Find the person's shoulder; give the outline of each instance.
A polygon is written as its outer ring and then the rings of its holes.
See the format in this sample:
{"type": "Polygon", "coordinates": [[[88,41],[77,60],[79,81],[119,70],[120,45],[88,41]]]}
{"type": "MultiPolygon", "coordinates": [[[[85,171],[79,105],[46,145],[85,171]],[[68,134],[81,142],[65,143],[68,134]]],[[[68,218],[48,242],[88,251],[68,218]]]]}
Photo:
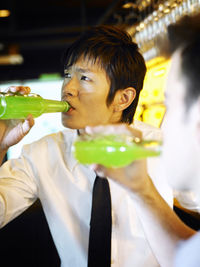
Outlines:
{"type": "Polygon", "coordinates": [[[50,146],[65,146],[69,143],[72,143],[74,139],[75,139],[77,135],[77,131],[66,128],[64,130],[46,135],[39,139],[29,144],[26,145],[25,144],[23,149],[27,150],[37,148],[44,148],[45,146],[49,147],[50,146]]]}
{"type": "Polygon", "coordinates": [[[161,141],[162,139],[162,132],[160,128],[154,126],[144,122],[138,120],[134,120],[134,122],[129,126],[134,127],[136,128],[142,132],[144,140],[145,139],[155,139],[161,141]]]}
{"type": "Polygon", "coordinates": [[[40,142],[45,141],[46,143],[46,140],[54,140],[54,141],[59,143],[61,142],[65,142],[69,141],[75,137],[77,136],[77,131],[72,129],[67,128],[65,129],[64,130],[53,133],[50,134],[43,137],[39,140],[38,141],[40,142]]]}

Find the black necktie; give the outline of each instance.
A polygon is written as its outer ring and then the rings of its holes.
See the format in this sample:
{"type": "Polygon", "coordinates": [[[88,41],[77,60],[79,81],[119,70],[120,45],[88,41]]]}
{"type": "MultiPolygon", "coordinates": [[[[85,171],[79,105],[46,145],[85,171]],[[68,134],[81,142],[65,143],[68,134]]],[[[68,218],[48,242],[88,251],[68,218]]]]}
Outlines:
{"type": "Polygon", "coordinates": [[[92,205],[91,217],[90,226],[89,245],[88,258],[88,267],[110,267],[111,261],[111,232],[112,228],[111,205],[111,200],[109,184],[107,178],[101,178],[97,176],[95,180],[93,188],[92,205]]]}

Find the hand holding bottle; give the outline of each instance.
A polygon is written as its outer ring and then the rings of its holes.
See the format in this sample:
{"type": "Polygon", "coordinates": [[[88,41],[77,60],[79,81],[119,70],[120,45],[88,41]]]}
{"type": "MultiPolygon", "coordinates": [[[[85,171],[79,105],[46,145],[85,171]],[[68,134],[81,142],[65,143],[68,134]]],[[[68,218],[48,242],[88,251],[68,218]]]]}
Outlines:
{"type": "MultiPolygon", "coordinates": [[[[5,153],[9,147],[18,143],[30,130],[34,124],[34,120],[32,116],[33,115],[28,115],[28,117],[24,120],[0,120],[0,152],[5,153]]],[[[7,89],[7,92],[12,94],[17,93],[21,94],[22,95],[28,94],[30,93],[30,89],[29,87],[19,86],[12,86],[7,89]]]]}
{"type": "MultiPolygon", "coordinates": [[[[136,193],[143,194],[148,190],[149,186],[151,186],[151,182],[147,172],[146,159],[139,159],[141,160],[136,160],[129,164],[123,167],[117,168],[116,167],[112,168],[106,167],[102,165],[96,164],[92,164],[91,167],[94,171],[98,173],[99,176],[109,177],[132,191],[136,193]]],[[[92,135],[102,134],[106,135],[111,134],[119,135],[124,134],[134,138],[142,139],[142,133],[137,129],[128,126],[124,124],[120,124],[116,125],[101,126],[93,127],[86,127],[85,131],[87,134],[92,135]]]]}
{"type": "Polygon", "coordinates": [[[125,129],[125,125],[120,127],[116,133],[115,128],[112,132],[112,126],[94,128],[99,130],[94,135],[87,134],[83,134],[79,135],[73,144],[72,148],[74,153],[75,158],[82,164],[92,164],[94,163],[103,165],[107,167],[123,167],[130,164],[133,161],[150,157],[157,156],[160,154],[160,146],[161,142],[158,140],[143,140],[136,135],[139,130],[133,129],[131,130],[134,131],[134,135],[130,136],[128,129],[125,129]],[[100,130],[103,129],[103,131],[100,130]]]}

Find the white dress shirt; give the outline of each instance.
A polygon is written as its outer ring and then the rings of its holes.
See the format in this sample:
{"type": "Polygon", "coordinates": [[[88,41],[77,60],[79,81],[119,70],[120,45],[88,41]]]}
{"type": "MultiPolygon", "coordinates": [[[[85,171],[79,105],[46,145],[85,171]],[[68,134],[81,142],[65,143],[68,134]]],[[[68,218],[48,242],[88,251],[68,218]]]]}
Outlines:
{"type": "MultiPolygon", "coordinates": [[[[71,148],[77,134],[75,130],[66,129],[65,131],[47,136],[38,141],[24,147],[20,158],[7,161],[0,169],[0,226],[2,227],[25,210],[38,198],[40,199],[47,221],[61,260],[61,266],[66,267],[87,267],[87,261],[90,215],[91,215],[92,193],[93,184],[96,176],[94,172],[86,166],[80,164],[74,159],[71,148]]],[[[113,221],[112,230],[112,267],[149,267],[159,266],[153,255],[146,239],[139,219],[136,212],[133,199],[130,192],[113,181],[109,179],[112,202],[112,217],[113,221]]],[[[161,190],[165,191],[162,195],[168,202],[172,201],[172,195],[168,188],[163,185],[164,181],[160,183],[161,190]]],[[[158,179],[155,184],[159,185],[158,179]]]]}
{"type": "Polygon", "coordinates": [[[176,267],[199,267],[200,265],[200,255],[199,251],[200,243],[200,232],[197,232],[197,233],[188,239],[180,242],[179,243],[176,249],[174,264],[173,266],[176,267]]]}

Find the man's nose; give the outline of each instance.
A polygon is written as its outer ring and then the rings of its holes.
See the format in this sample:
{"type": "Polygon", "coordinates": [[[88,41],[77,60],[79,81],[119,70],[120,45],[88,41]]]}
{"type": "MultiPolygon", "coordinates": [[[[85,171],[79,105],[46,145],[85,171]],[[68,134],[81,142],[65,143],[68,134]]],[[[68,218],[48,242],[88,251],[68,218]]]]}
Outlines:
{"type": "Polygon", "coordinates": [[[70,79],[67,83],[64,82],[62,90],[64,95],[71,96],[77,96],[78,94],[78,85],[75,78],[70,79]]]}

